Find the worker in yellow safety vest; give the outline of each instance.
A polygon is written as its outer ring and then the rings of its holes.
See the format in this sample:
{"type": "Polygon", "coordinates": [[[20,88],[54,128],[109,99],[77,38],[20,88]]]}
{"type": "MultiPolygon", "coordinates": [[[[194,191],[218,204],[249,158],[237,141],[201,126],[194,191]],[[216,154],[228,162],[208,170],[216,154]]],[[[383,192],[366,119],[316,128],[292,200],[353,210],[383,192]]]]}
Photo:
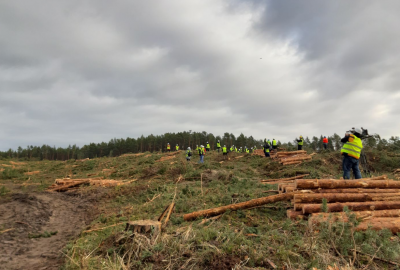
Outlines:
{"type": "Polygon", "coordinates": [[[209,150],[210,152],[210,145],[207,141],[206,148],[207,153],[209,150]]]}
{"type": "Polygon", "coordinates": [[[171,150],[170,144],[168,142],[167,144],[167,152],[170,152],[171,150]]]}
{"type": "Polygon", "coordinates": [[[300,134],[300,137],[298,141],[296,138],[296,140],[298,143],[298,150],[302,150],[303,144],[304,144],[304,140],[302,136],[300,134]]]}
{"type": "Polygon", "coordinates": [[[225,144],[222,148],[222,151],[224,159],[226,159],[226,158],[228,154],[227,148],[225,144]]]}
{"type": "Polygon", "coordinates": [[[219,139],[217,142],[217,149],[219,153],[221,146],[219,139]]]}
{"type": "Polygon", "coordinates": [[[177,143],[176,147],[176,151],[179,151],[179,147],[177,143]]]}
{"type": "Polygon", "coordinates": [[[199,164],[200,163],[204,163],[204,160],[205,150],[203,145],[201,145],[198,151],[200,158],[199,164]]]}
{"type": "Polygon", "coordinates": [[[266,157],[270,157],[270,146],[268,142],[266,140],[265,143],[263,146],[263,150],[266,157]]]}
{"type": "Polygon", "coordinates": [[[355,179],[361,179],[362,177],[359,167],[359,160],[363,147],[362,140],[360,139],[362,132],[360,129],[356,128],[346,133],[344,138],[341,139],[341,142],[344,143],[341,150],[341,154],[344,156],[342,165],[343,167],[343,179],[350,179],[350,172],[352,169],[355,179]]]}

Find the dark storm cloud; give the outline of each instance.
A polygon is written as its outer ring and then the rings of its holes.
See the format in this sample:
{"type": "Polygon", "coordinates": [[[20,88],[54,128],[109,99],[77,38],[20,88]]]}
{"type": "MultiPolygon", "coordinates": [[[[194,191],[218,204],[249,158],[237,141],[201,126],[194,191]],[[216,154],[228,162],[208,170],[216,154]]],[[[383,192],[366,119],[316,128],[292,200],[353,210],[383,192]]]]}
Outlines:
{"type": "Polygon", "coordinates": [[[227,1],[223,0],[165,1],[113,1],[39,0],[25,1],[18,0],[0,2],[0,150],[30,144],[66,145],[105,141],[115,137],[136,136],[186,130],[208,131],[218,135],[228,131],[237,135],[241,132],[260,138],[273,136],[283,141],[301,135],[331,134],[344,131],[350,126],[362,125],[386,136],[398,134],[400,128],[386,125],[400,115],[396,105],[400,101],[398,76],[399,40],[395,32],[399,22],[396,12],[397,2],[376,3],[371,1],[227,1]],[[350,108],[358,112],[357,119],[350,119],[343,111],[350,108]]]}

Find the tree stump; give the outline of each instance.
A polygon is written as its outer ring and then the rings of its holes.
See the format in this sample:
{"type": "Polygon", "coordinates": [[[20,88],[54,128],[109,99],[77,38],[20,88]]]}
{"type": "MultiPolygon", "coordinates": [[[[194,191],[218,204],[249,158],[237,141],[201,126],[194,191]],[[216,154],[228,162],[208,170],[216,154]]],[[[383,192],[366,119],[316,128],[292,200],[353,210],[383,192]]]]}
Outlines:
{"type": "Polygon", "coordinates": [[[152,220],[139,220],[137,221],[133,221],[127,222],[126,226],[125,231],[133,231],[133,233],[145,234],[149,234],[152,233],[155,235],[160,233],[161,231],[161,222],[152,220]]]}

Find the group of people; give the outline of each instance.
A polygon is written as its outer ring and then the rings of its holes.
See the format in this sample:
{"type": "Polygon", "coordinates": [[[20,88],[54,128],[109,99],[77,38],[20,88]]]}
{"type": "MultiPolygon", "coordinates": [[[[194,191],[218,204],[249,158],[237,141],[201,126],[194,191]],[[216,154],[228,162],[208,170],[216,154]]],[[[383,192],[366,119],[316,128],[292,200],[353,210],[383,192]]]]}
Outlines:
{"type": "MultiPolygon", "coordinates": [[[[362,140],[361,141],[362,133],[361,129],[353,128],[351,131],[346,133],[344,138],[340,139],[343,144],[341,151],[341,155],[343,155],[343,161],[342,166],[344,171],[343,176],[344,179],[350,179],[350,173],[352,169],[356,180],[362,178],[359,166],[359,161],[363,147],[362,140]]],[[[233,144],[229,149],[225,145],[221,146],[219,139],[217,142],[217,150],[218,152],[222,151],[225,159],[229,152],[246,153],[254,152],[257,148],[256,146],[249,148],[245,146],[243,150],[242,147],[238,148],[233,144]]],[[[266,157],[270,157],[270,151],[276,151],[278,147],[276,139],[273,139],[272,141],[265,139],[262,148],[266,157]]],[[[207,142],[205,148],[204,145],[196,146],[195,150],[199,155],[200,159],[199,163],[204,163],[204,157],[206,152],[211,150],[209,142],[207,142]]],[[[303,150],[304,139],[301,135],[296,140],[298,144],[298,150],[303,150]]],[[[186,157],[187,161],[190,161],[193,154],[191,149],[189,146],[186,151],[186,157]]],[[[327,149],[328,139],[324,135],[323,144],[324,149],[327,149]]],[[[172,148],[168,142],[167,147],[167,151],[170,152],[172,148]]],[[[174,150],[179,151],[179,145],[177,144],[174,150]]]]}

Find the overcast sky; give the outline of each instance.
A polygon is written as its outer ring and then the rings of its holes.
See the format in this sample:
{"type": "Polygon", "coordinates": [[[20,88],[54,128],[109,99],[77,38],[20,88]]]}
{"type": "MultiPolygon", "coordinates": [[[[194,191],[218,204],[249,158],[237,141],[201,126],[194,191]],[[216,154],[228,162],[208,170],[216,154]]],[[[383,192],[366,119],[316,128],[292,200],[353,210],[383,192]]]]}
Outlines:
{"type": "Polygon", "coordinates": [[[73,144],[107,141],[111,139],[189,130],[210,132],[217,136],[226,132],[287,141],[299,136],[342,134],[353,126],[368,128],[371,133],[378,133],[384,137],[400,134],[400,1],[344,0],[337,1],[303,0],[258,1],[254,0],[185,0],[167,1],[93,0],[2,0],[0,6],[0,151],[20,146],[49,144],[63,147],[73,144]]]}

